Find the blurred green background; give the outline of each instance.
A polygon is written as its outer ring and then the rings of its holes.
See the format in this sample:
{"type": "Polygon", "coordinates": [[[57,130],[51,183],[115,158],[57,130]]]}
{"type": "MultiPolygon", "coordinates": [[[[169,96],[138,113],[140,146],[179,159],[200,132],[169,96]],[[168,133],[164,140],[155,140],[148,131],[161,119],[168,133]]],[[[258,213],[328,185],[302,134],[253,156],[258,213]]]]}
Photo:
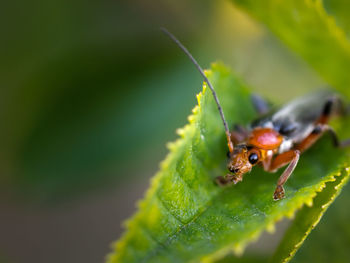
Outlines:
{"type": "MultiPolygon", "coordinates": [[[[219,60],[230,66],[258,93],[273,101],[281,103],[324,84],[314,71],[303,61],[284,46],[264,27],[237,9],[228,1],[182,1],[65,1],[36,1],[25,2],[16,0],[3,3],[0,12],[1,31],[0,52],[0,118],[1,124],[0,137],[0,259],[4,262],[52,262],[102,262],[109,251],[109,245],[122,234],[121,223],[135,211],[135,201],[142,197],[151,176],[157,171],[159,163],[167,153],[166,142],[176,139],[175,129],[184,125],[196,101],[195,94],[201,90],[202,79],[188,59],[158,28],[165,26],[185,44],[205,69],[212,62],[219,60]]],[[[274,248],[256,246],[250,249],[266,253],[274,248]]]]}

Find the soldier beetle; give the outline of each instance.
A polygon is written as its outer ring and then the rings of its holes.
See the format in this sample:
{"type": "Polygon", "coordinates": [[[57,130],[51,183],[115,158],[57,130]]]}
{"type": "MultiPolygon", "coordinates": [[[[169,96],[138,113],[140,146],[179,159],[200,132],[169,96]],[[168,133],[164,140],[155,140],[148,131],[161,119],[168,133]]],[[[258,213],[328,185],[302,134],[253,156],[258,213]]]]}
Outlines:
{"type": "Polygon", "coordinates": [[[215,90],[198,63],[177,38],[164,28],[160,29],[171,38],[184,52],[190,59],[203,77],[210,89],[217,105],[225,130],[229,152],[229,161],[227,167],[230,173],[224,176],[220,176],[216,178],[216,183],[221,186],[235,184],[243,180],[243,175],[251,171],[252,167],[256,165],[261,165],[265,171],[274,172],[287,165],[287,167],[277,181],[277,185],[272,198],[277,201],[285,197],[284,185],[294,170],[299,160],[300,154],[309,148],[320,138],[326,133],[330,134],[334,147],[345,147],[350,145],[350,139],[343,141],[339,141],[336,133],[328,124],[330,118],[335,112],[340,113],[345,112],[343,103],[339,96],[330,90],[322,90],[294,100],[277,110],[270,112],[268,105],[262,98],[256,95],[252,95],[252,102],[256,110],[260,117],[252,122],[250,126],[246,128],[237,124],[234,130],[230,132],[217,96],[215,90]]]}

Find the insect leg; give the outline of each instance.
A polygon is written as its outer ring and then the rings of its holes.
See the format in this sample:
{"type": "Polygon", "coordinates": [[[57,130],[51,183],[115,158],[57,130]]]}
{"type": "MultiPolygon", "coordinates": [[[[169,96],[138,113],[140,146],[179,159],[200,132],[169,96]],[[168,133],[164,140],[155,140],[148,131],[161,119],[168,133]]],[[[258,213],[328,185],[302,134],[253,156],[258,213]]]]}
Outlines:
{"type": "Polygon", "coordinates": [[[224,186],[229,185],[236,184],[241,181],[242,181],[243,178],[242,175],[234,175],[228,174],[225,176],[217,176],[215,179],[216,184],[221,185],[219,186],[224,186]]]}
{"type": "Polygon", "coordinates": [[[300,143],[296,148],[297,149],[301,152],[305,151],[306,150],[314,144],[323,134],[327,132],[331,137],[334,146],[338,148],[343,148],[349,146],[350,146],[350,139],[344,140],[345,141],[340,141],[336,133],[333,128],[328,125],[324,124],[318,124],[315,128],[313,132],[300,143]]]}
{"type": "Polygon", "coordinates": [[[317,123],[324,124],[328,123],[332,110],[334,104],[336,100],[335,96],[328,99],[328,100],[324,106],[322,114],[319,119],[317,123]]]}
{"type": "MultiPolygon", "coordinates": [[[[248,131],[242,126],[240,125],[236,125],[235,124],[234,129],[231,133],[230,131],[230,136],[231,140],[234,144],[238,144],[244,142],[249,135],[248,131]]],[[[227,157],[230,158],[230,157],[232,153],[233,152],[229,151],[227,153],[227,157]]]]}
{"type": "Polygon", "coordinates": [[[256,111],[259,115],[263,115],[265,114],[269,111],[269,107],[267,102],[260,96],[256,94],[252,94],[251,96],[251,100],[254,107],[256,111]]]}
{"type": "Polygon", "coordinates": [[[283,186],[290,176],[294,170],[297,164],[299,159],[300,153],[298,150],[291,150],[286,152],[285,152],[275,157],[276,158],[272,161],[271,165],[268,170],[269,171],[273,172],[289,163],[289,164],[282,174],[278,180],[276,188],[273,196],[274,200],[279,200],[283,198],[285,194],[285,192],[283,186]]]}
{"type": "Polygon", "coordinates": [[[322,136],[324,131],[323,130],[326,125],[318,124],[314,129],[311,134],[307,136],[304,140],[299,143],[296,147],[300,152],[304,152],[305,151],[309,148],[322,136]]]}
{"type": "Polygon", "coordinates": [[[248,131],[242,126],[240,125],[235,125],[234,127],[234,131],[230,132],[231,136],[231,140],[235,143],[233,144],[237,144],[245,141],[245,140],[249,135],[248,131]]]}
{"type": "Polygon", "coordinates": [[[265,171],[268,171],[271,165],[272,160],[273,156],[273,153],[270,154],[269,153],[262,163],[262,165],[265,171]]]}
{"type": "Polygon", "coordinates": [[[342,100],[337,96],[333,96],[328,99],[323,108],[322,114],[319,119],[317,123],[324,124],[328,123],[329,119],[333,114],[342,115],[346,115],[346,109],[344,104],[342,100]]]}
{"type": "Polygon", "coordinates": [[[244,126],[237,124],[236,123],[233,127],[234,130],[240,133],[244,134],[248,136],[249,135],[247,130],[244,126]]]}
{"type": "Polygon", "coordinates": [[[344,113],[344,106],[340,98],[336,96],[331,96],[327,101],[324,106],[322,114],[319,119],[314,129],[311,134],[304,139],[296,148],[301,152],[303,152],[313,145],[325,132],[328,132],[331,136],[333,143],[335,147],[345,147],[350,145],[350,139],[343,142],[340,142],[334,130],[329,126],[327,124],[335,106],[338,113],[344,113]]]}
{"type": "Polygon", "coordinates": [[[323,128],[324,132],[328,132],[330,135],[332,139],[333,143],[334,146],[338,148],[344,148],[350,146],[350,139],[347,139],[343,141],[340,141],[336,133],[333,128],[327,125],[324,125],[323,128]]]}

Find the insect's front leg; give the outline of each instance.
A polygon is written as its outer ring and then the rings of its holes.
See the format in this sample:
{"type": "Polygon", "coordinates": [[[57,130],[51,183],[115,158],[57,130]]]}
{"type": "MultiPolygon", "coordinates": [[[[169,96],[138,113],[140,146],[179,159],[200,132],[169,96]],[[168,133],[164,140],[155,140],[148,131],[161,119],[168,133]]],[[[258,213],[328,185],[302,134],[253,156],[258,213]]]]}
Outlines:
{"type": "Polygon", "coordinates": [[[276,156],[272,161],[270,167],[264,167],[266,171],[273,172],[289,163],[288,167],[286,168],[278,180],[276,188],[273,197],[276,201],[281,199],[284,197],[285,193],[283,186],[290,176],[294,170],[298,162],[300,154],[299,150],[291,150],[276,156]]]}
{"type": "Polygon", "coordinates": [[[220,176],[216,177],[215,181],[218,185],[222,186],[226,186],[234,184],[236,184],[241,181],[242,181],[243,177],[242,175],[230,174],[225,175],[227,176],[220,176]]]}

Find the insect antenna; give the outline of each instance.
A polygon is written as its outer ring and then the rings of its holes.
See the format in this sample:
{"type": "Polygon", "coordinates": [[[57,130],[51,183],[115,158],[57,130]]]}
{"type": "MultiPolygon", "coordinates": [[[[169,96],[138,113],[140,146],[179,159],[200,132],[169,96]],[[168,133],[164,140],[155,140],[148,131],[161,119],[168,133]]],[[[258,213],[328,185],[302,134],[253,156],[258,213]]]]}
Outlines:
{"type": "Polygon", "coordinates": [[[161,31],[170,37],[182,50],[189,58],[196,67],[202,76],[203,76],[204,80],[208,85],[212,93],[216,103],[222,120],[224,125],[228,144],[229,151],[232,153],[234,148],[233,145],[231,138],[229,129],[226,121],[224,115],[223,111],[216,93],[211,83],[208,79],[203,70],[198,63],[191,54],[176,37],[172,34],[166,29],[162,27],[161,31]]]}

